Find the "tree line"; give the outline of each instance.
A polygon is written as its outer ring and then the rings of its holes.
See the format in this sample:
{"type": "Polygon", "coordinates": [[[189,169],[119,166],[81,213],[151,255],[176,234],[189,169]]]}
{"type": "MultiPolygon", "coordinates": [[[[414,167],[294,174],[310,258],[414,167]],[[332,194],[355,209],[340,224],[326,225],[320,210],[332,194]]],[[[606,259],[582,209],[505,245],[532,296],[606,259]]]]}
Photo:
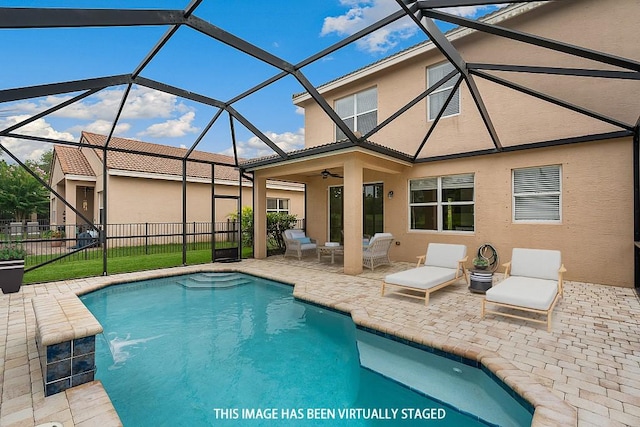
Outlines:
{"type": "MultiPolygon", "coordinates": [[[[0,219],[8,219],[19,221],[30,219],[31,215],[35,213],[40,217],[48,217],[50,208],[49,195],[49,190],[27,171],[18,164],[9,164],[4,159],[0,158],[0,219]]],[[[53,150],[48,150],[36,161],[28,160],[23,163],[47,183],[49,179],[53,150]]]]}

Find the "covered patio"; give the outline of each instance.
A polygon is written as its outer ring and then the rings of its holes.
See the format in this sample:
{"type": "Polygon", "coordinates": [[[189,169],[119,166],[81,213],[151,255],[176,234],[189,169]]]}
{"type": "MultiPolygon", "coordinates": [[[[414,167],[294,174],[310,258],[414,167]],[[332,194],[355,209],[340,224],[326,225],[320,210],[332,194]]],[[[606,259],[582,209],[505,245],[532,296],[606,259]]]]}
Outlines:
{"type": "Polygon", "coordinates": [[[263,168],[269,161],[264,159],[246,163],[243,167],[254,174],[255,221],[254,232],[254,257],[260,259],[266,257],[266,179],[276,179],[301,182],[305,183],[307,198],[306,226],[308,234],[316,238],[321,245],[326,239],[319,237],[329,235],[327,231],[328,215],[325,205],[328,199],[326,192],[326,184],[343,187],[342,194],[342,227],[340,231],[344,246],[344,273],[354,275],[362,273],[363,269],[362,257],[363,251],[362,241],[364,226],[363,185],[371,175],[397,176],[411,166],[409,159],[403,155],[381,147],[375,152],[372,144],[355,148],[349,145],[342,147],[332,147],[330,152],[326,148],[303,150],[302,156],[297,160],[293,154],[292,160],[279,165],[263,168]]]}

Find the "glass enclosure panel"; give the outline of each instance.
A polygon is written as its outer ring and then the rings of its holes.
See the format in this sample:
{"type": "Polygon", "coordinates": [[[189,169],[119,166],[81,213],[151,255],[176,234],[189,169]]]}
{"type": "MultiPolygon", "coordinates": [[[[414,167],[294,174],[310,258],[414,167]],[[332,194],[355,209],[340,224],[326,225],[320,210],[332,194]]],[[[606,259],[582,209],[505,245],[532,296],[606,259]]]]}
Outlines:
{"type": "Polygon", "coordinates": [[[474,231],[474,205],[470,204],[471,205],[446,205],[442,206],[443,230],[450,231],[474,231]]]}

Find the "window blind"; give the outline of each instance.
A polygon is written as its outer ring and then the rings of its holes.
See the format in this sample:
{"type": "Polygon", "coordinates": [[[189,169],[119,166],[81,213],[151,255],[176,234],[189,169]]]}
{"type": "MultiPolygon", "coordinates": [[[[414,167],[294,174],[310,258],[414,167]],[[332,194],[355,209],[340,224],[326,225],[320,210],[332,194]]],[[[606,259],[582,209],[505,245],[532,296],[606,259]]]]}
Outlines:
{"type": "Polygon", "coordinates": [[[559,165],[522,169],[514,170],[513,179],[514,203],[514,220],[519,221],[560,221],[561,193],[561,171],[559,165]]]}

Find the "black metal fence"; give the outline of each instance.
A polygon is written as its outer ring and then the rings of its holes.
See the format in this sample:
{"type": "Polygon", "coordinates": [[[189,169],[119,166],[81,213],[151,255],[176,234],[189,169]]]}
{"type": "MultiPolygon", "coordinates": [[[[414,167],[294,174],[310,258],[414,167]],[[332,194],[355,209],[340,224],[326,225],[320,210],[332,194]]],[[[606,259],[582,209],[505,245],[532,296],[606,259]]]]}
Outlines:
{"type": "Polygon", "coordinates": [[[183,239],[188,250],[211,250],[211,241],[215,242],[215,250],[237,248],[240,244],[239,223],[235,221],[218,222],[214,223],[206,222],[188,222],[183,229],[183,223],[152,223],[108,224],[105,233],[101,225],[96,231],[85,225],[63,225],[30,223],[13,221],[3,221],[0,225],[0,244],[20,243],[26,250],[28,255],[25,261],[26,268],[54,260],[61,262],[82,259],[102,259],[105,239],[109,257],[182,252],[183,239]],[[91,234],[80,234],[85,231],[91,231],[91,234]]]}
{"type": "MultiPolygon", "coordinates": [[[[215,223],[205,222],[188,222],[183,230],[183,223],[152,223],[108,224],[105,233],[101,225],[97,230],[92,230],[87,225],[51,224],[46,220],[34,221],[26,221],[0,220],[0,244],[20,243],[27,251],[25,266],[29,268],[46,263],[94,259],[102,259],[105,239],[108,257],[120,257],[168,253],[180,253],[183,249],[183,238],[188,251],[211,250],[211,242],[215,242],[215,250],[228,254],[248,240],[251,243],[253,230],[243,230],[244,237],[239,234],[240,222],[230,220],[215,223]],[[80,235],[82,231],[92,231],[92,236],[80,235]]],[[[284,252],[283,241],[279,231],[268,235],[268,255],[284,252]]],[[[304,219],[298,219],[294,224],[290,224],[291,228],[305,229],[304,219]]]]}

